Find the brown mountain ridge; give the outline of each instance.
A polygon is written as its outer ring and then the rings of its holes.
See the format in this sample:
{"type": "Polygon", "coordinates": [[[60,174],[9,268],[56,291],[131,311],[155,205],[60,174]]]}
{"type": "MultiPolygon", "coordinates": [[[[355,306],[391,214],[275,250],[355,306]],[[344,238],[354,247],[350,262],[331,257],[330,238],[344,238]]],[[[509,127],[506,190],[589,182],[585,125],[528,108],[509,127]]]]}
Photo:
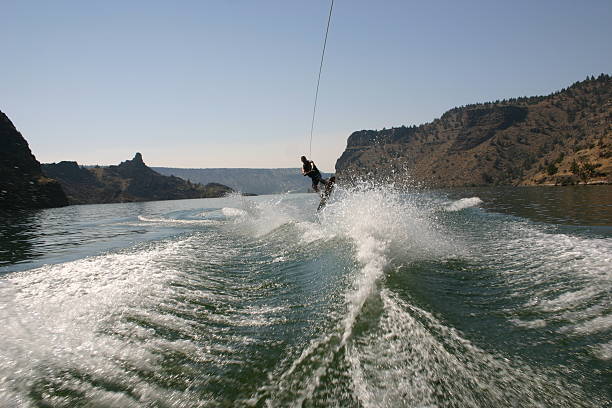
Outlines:
{"type": "Polygon", "coordinates": [[[154,171],[145,164],[140,153],[136,153],[132,160],[128,160],[116,165],[105,167],[96,166],[89,168],[80,166],[75,162],[64,161],[59,163],[43,164],[42,169],[46,176],[58,180],[66,193],[71,204],[111,203],[202,198],[221,197],[234,191],[223,184],[211,183],[204,185],[193,183],[174,176],[164,176],[154,171]]]}
{"type": "Polygon", "coordinates": [[[346,150],[336,162],[336,172],[345,179],[356,179],[366,177],[395,180],[408,178],[432,187],[489,185],[520,185],[602,183],[612,183],[612,77],[602,74],[576,83],[565,89],[546,96],[526,97],[464,106],[449,110],[438,119],[425,125],[378,130],[365,130],[354,132],[348,139],[346,150]]]}

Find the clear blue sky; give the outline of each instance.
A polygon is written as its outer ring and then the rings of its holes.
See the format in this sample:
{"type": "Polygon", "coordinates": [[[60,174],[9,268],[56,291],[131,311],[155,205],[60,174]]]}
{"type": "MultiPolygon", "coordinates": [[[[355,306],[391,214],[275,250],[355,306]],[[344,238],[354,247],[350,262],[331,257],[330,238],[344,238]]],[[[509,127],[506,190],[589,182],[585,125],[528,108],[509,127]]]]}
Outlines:
{"type": "MultiPolygon", "coordinates": [[[[74,1],[0,0],[2,50],[0,54],[0,109],[8,115],[25,136],[40,162],[75,160],[83,164],[115,164],[140,151],[148,165],[182,167],[299,167],[298,157],[307,150],[314,91],[329,4],[328,0],[74,1]]],[[[550,93],[593,74],[612,73],[612,1],[541,0],[537,1],[410,1],[336,0],[322,79],[312,157],[324,170],[331,170],[351,131],[425,123],[455,106],[510,97],[550,93]]]]}

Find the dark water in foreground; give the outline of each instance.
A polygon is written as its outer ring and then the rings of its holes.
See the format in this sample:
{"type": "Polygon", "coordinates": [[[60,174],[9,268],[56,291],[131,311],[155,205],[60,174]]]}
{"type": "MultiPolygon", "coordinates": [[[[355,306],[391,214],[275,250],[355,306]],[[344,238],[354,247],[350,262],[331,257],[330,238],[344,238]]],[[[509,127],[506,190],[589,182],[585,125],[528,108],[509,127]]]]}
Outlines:
{"type": "Polygon", "coordinates": [[[66,207],[0,220],[0,407],[73,407],[344,406],[382,407],[611,406],[612,401],[612,187],[611,186],[511,189],[502,188],[400,193],[386,188],[339,191],[323,213],[315,215],[316,196],[306,194],[66,207]]]}

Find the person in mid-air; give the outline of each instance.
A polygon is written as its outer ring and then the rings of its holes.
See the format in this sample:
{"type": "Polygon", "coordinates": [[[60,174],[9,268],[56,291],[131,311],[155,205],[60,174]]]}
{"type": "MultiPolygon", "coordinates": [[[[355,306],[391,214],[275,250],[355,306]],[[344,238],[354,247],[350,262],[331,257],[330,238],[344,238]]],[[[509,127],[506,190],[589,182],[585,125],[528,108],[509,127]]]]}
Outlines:
{"type": "Polygon", "coordinates": [[[335,176],[331,176],[325,186],[325,189],[322,195],[320,203],[317,209],[317,211],[318,211],[322,210],[325,206],[328,199],[334,188],[336,179],[335,176]]]}
{"type": "Polygon", "coordinates": [[[315,192],[319,192],[318,184],[326,185],[327,181],[322,177],[320,172],[313,161],[309,160],[304,156],[301,156],[301,160],[303,164],[302,169],[302,174],[311,178],[312,182],[312,187],[315,192]]]}

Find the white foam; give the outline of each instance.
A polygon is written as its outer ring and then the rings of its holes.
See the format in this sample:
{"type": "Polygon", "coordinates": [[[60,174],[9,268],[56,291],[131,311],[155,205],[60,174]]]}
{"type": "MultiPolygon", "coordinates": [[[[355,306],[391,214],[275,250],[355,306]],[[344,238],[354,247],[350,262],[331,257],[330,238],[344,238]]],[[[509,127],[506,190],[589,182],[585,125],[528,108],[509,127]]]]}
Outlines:
{"type": "MultiPolygon", "coordinates": [[[[157,356],[148,348],[105,333],[108,327],[137,304],[145,304],[153,299],[165,281],[172,276],[172,271],[160,269],[156,261],[172,255],[180,244],[176,242],[157,245],[129,253],[103,255],[57,265],[48,265],[37,269],[9,275],[0,285],[0,319],[3,323],[3,334],[0,338],[0,391],[18,396],[27,394],[28,388],[43,375],[50,378],[66,369],[89,373],[134,387],[150,387],[121,367],[127,365],[149,370],[156,365],[157,356]]],[[[81,389],[87,385],[80,382],[71,384],[69,379],[63,385],[68,388],[81,389]]],[[[106,400],[109,394],[100,395],[101,400],[106,400]]],[[[126,396],[115,396],[121,400],[126,396]]]]}
{"type": "Polygon", "coordinates": [[[612,317],[609,312],[612,289],[612,238],[596,238],[579,232],[575,234],[559,233],[557,228],[535,225],[527,221],[499,220],[486,231],[479,230],[479,236],[475,237],[473,246],[481,250],[473,255],[478,261],[491,266],[492,270],[499,269],[495,277],[504,281],[495,284],[507,289],[509,303],[514,303],[513,298],[522,300],[506,309],[512,316],[533,316],[531,320],[509,319],[509,323],[519,327],[535,330],[555,330],[559,339],[566,337],[570,342],[581,341],[576,339],[582,337],[597,356],[605,356],[607,347],[599,343],[612,328],[612,317]]]}
{"type": "Polygon", "coordinates": [[[408,197],[388,186],[368,187],[335,191],[338,199],[328,204],[325,211],[320,215],[322,227],[328,232],[324,235],[346,236],[354,243],[356,259],[362,267],[354,279],[353,287],[346,295],[348,310],[344,320],[344,332],[342,338],[343,343],[350,337],[355,320],[367,298],[375,291],[377,282],[392,259],[402,262],[409,262],[432,257],[437,259],[442,258],[458,250],[449,234],[445,236],[435,228],[433,223],[427,218],[428,214],[409,201],[408,197]]]}
{"type": "Polygon", "coordinates": [[[598,359],[606,361],[608,360],[612,360],[612,340],[607,343],[601,344],[593,347],[593,353],[598,359]]]}
{"type": "Polygon", "coordinates": [[[294,206],[289,202],[285,202],[286,195],[273,196],[265,200],[252,200],[247,197],[239,197],[239,204],[240,208],[225,208],[221,211],[231,220],[234,232],[260,238],[265,236],[286,225],[295,223],[304,220],[304,213],[298,208],[294,206]]]}
{"type": "Polygon", "coordinates": [[[300,245],[310,244],[314,242],[325,242],[337,237],[347,240],[355,247],[355,258],[359,265],[359,271],[354,276],[353,285],[346,293],[347,312],[343,321],[343,343],[350,337],[355,320],[367,298],[376,290],[376,283],[392,260],[407,262],[425,259],[438,259],[461,251],[450,235],[436,229],[440,226],[428,219],[430,212],[424,210],[411,201],[407,195],[389,186],[378,186],[362,185],[350,189],[336,188],[324,211],[319,214],[317,222],[304,219],[304,212],[284,200],[285,196],[275,199],[256,202],[252,201],[239,210],[241,216],[235,220],[235,225],[255,236],[261,236],[271,232],[285,225],[292,225],[299,234],[300,245]]]}
{"type": "MultiPolygon", "coordinates": [[[[173,354],[182,354],[191,361],[216,365],[243,364],[244,346],[255,343],[255,339],[229,331],[205,330],[219,322],[236,327],[262,328],[284,323],[287,306],[249,305],[237,306],[244,295],[240,283],[226,281],[221,270],[211,279],[198,266],[197,259],[205,259],[207,264],[223,265],[241,250],[205,232],[199,232],[187,238],[144,245],[122,251],[11,274],[0,280],[0,320],[4,324],[0,342],[0,406],[29,406],[33,404],[30,395],[35,384],[49,382],[82,397],[88,406],[162,406],[175,407],[208,405],[206,398],[188,388],[183,392],[159,387],[150,378],[165,374],[159,372],[164,357],[173,354]],[[196,307],[203,301],[231,306],[214,311],[196,307]],[[98,384],[108,382],[125,387],[130,392],[113,392],[98,384]]],[[[41,403],[53,406],[67,405],[74,401],[73,397],[44,394],[41,403]]],[[[187,381],[195,386],[208,380],[195,377],[187,381]]]]}
{"type": "Polygon", "coordinates": [[[335,234],[322,226],[321,223],[315,222],[304,221],[296,223],[296,227],[297,227],[300,233],[300,243],[304,245],[319,241],[327,241],[335,237],[335,234]]]}
{"type": "Polygon", "coordinates": [[[533,329],[542,328],[547,326],[547,322],[545,320],[541,319],[536,319],[528,321],[526,321],[518,319],[511,319],[510,322],[519,327],[523,327],[533,329]]]}
{"type": "Polygon", "coordinates": [[[207,219],[201,220],[175,219],[158,217],[147,217],[138,215],[138,219],[143,222],[158,224],[166,224],[189,225],[203,225],[218,224],[218,221],[214,220],[207,219]]]}
{"type": "Polygon", "coordinates": [[[542,406],[546,403],[557,406],[565,406],[570,402],[576,402],[585,397],[577,387],[568,384],[562,385],[547,377],[546,372],[539,372],[519,362],[510,361],[502,356],[488,353],[470,342],[457,331],[442,324],[431,313],[405,302],[385,288],[381,293],[383,315],[376,329],[370,330],[347,348],[347,357],[350,362],[350,372],[355,394],[364,407],[393,406],[438,406],[442,392],[457,406],[483,406],[481,402],[486,401],[485,406],[505,406],[511,398],[518,398],[527,406],[542,406]]]}
{"type": "Polygon", "coordinates": [[[347,395],[358,400],[358,405],[366,407],[385,407],[406,406],[433,407],[448,401],[458,406],[505,406],[509,400],[518,398],[525,406],[572,406],[586,397],[578,385],[559,382],[546,371],[532,368],[519,361],[512,361],[501,355],[491,354],[474,345],[458,331],[443,324],[427,311],[405,302],[387,288],[376,292],[381,302],[382,316],[357,337],[345,342],[341,342],[341,336],[334,332],[327,332],[311,342],[292,358],[289,365],[280,373],[270,373],[269,381],[250,402],[254,405],[263,401],[268,407],[301,406],[319,397],[316,390],[323,388],[328,400],[347,395]],[[333,378],[341,376],[341,380],[324,383],[324,375],[333,378]],[[348,382],[342,376],[349,376],[348,382]]]}
{"type": "Polygon", "coordinates": [[[574,334],[587,335],[595,334],[595,333],[607,331],[612,329],[612,315],[605,316],[600,316],[590,320],[577,324],[570,326],[566,326],[558,330],[561,332],[570,332],[574,334]]]}
{"type": "Polygon", "coordinates": [[[478,197],[472,197],[468,198],[463,198],[453,202],[449,204],[444,207],[446,211],[452,211],[450,212],[459,211],[468,208],[477,206],[481,204],[482,200],[478,197]]]}
{"type": "MultiPolygon", "coordinates": [[[[12,406],[31,406],[30,393],[37,383],[60,384],[61,389],[84,395],[83,399],[91,406],[198,406],[206,401],[188,389],[182,392],[161,388],[147,378],[159,370],[161,358],[171,352],[185,354],[190,360],[220,365],[233,363],[232,354],[237,352],[233,344],[248,344],[254,340],[241,336],[217,332],[204,348],[195,334],[207,325],[206,315],[202,311],[195,316],[193,306],[186,299],[200,301],[208,296],[214,296],[215,301],[225,302],[229,296],[215,293],[216,288],[195,290],[173,282],[202,287],[201,276],[191,274],[184,261],[197,256],[224,264],[233,251],[222,251],[210,235],[199,233],[183,239],[143,245],[127,250],[11,274],[0,280],[0,321],[4,322],[0,341],[0,405],[8,402],[12,406]],[[113,382],[127,388],[129,392],[112,392],[96,384],[97,380],[113,382]],[[176,332],[181,339],[173,339],[157,330],[176,332]],[[81,373],[94,381],[80,379],[81,373]]],[[[229,313],[231,324],[260,327],[280,321],[283,310],[263,307],[229,313]]],[[[73,400],[46,394],[40,397],[46,405],[65,405],[73,400]]]]}
{"type": "Polygon", "coordinates": [[[431,221],[427,218],[430,212],[424,211],[410,201],[409,197],[389,187],[360,186],[348,190],[337,187],[333,198],[319,216],[319,223],[297,223],[303,242],[323,241],[336,237],[347,240],[353,247],[357,269],[351,277],[351,283],[345,293],[345,306],[337,322],[336,330],[325,334],[310,343],[280,376],[274,379],[275,385],[271,388],[276,389],[282,394],[284,389],[291,389],[295,396],[277,395],[265,401],[270,406],[299,405],[311,397],[341,349],[350,347],[355,323],[367,300],[379,294],[378,283],[391,263],[401,264],[426,259],[440,259],[461,251],[460,247],[452,243],[452,236],[436,229],[431,221]],[[299,384],[294,384],[295,377],[299,378],[299,384]],[[306,367],[311,371],[303,372],[306,367]]]}
{"type": "Polygon", "coordinates": [[[234,217],[243,217],[249,214],[248,213],[248,212],[244,210],[236,208],[228,207],[222,209],[222,212],[224,216],[229,218],[234,217]]]}
{"type": "Polygon", "coordinates": [[[594,286],[588,286],[582,289],[574,291],[569,291],[561,294],[555,298],[547,300],[543,300],[539,302],[538,307],[540,310],[548,312],[554,312],[568,309],[572,309],[588,301],[601,293],[601,288],[594,286]]]}

